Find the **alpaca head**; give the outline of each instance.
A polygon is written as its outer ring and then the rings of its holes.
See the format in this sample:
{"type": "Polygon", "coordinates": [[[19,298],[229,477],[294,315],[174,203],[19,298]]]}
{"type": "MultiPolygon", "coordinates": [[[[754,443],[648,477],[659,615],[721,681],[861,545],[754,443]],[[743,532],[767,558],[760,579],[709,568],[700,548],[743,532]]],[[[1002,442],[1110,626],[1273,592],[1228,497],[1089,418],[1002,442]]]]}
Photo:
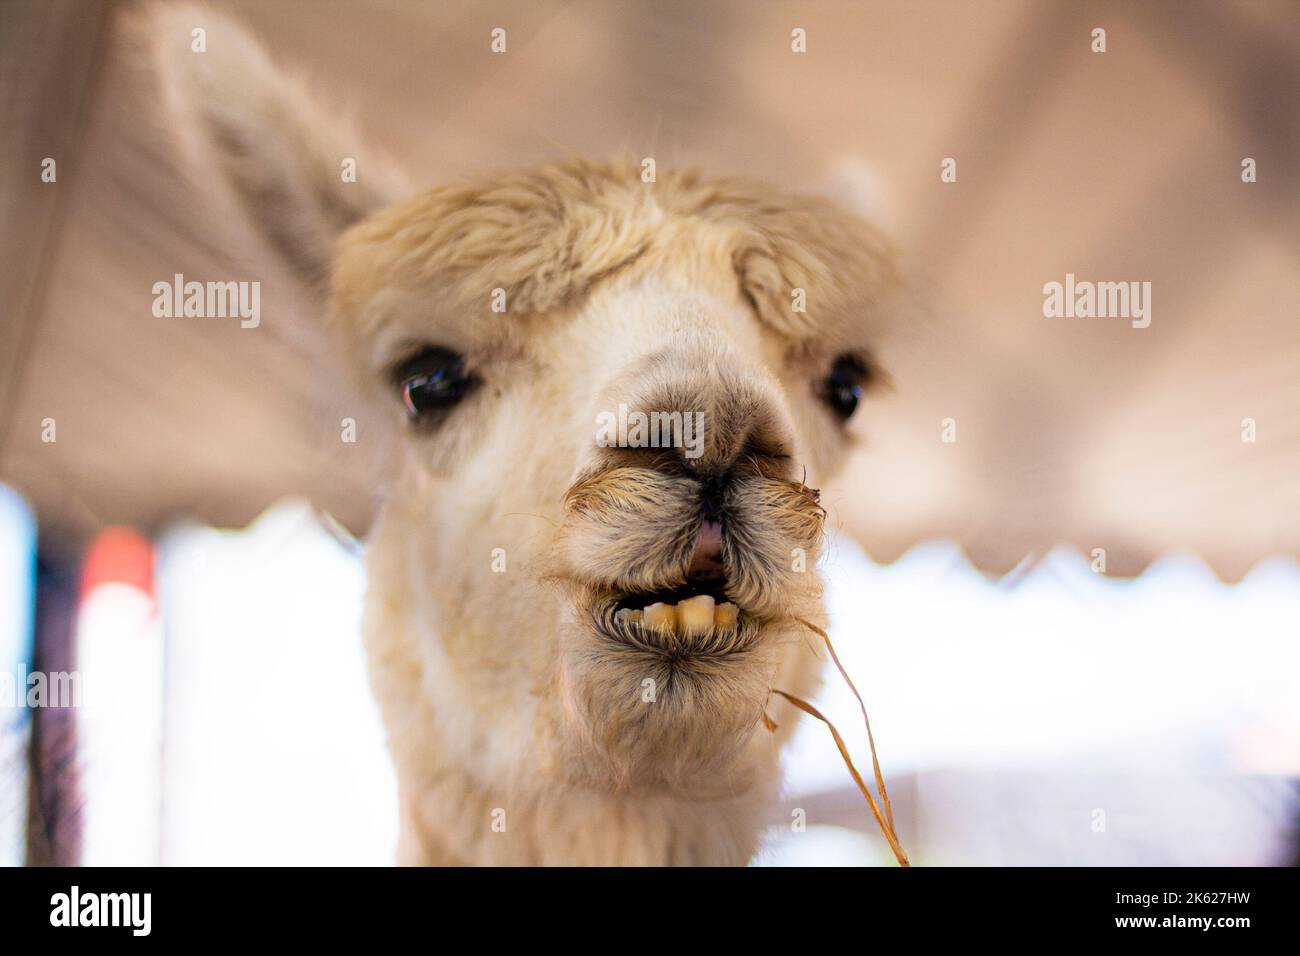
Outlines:
{"type": "MultiPolygon", "coordinates": [[[[815,664],[797,620],[823,617],[816,564],[825,516],[816,487],[839,466],[850,444],[847,421],[876,372],[874,350],[895,276],[890,247],[876,230],[824,199],[662,168],[650,182],[643,164],[578,162],[485,176],[401,198],[377,168],[360,163],[355,183],[340,176],[340,162],[360,151],[347,137],[332,138],[316,109],[245,39],[225,24],[209,31],[207,53],[164,52],[167,82],[274,250],[328,290],[320,321],[363,401],[356,416],[382,472],[383,502],[369,546],[368,644],[404,790],[449,767],[502,787],[533,781],[613,792],[648,790],[712,797],[771,782],[775,750],[763,724],[771,687],[806,691],[815,664]]],[[[184,43],[180,28],[160,33],[168,43],[184,43]]]]}

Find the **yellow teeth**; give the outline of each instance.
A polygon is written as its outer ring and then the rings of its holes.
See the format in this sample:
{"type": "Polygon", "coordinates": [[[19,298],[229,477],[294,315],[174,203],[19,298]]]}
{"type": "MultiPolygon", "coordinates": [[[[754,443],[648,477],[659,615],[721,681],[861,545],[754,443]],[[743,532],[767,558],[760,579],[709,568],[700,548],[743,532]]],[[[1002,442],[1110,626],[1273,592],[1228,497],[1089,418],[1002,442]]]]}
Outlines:
{"type": "Polygon", "coordinates": [[[698,595],[684,600],[675,605],[660,602],[652,604],[642,610],[620,609],[615,615],[615,620],[627,626],[636,625],[665,633],[692,636],[704,635],[713,630],[731,630],[738,626],[738,608],[732,603],[717,604],[711,595],[698,595]]]}
{"type": "Polygon", "coordinates": [[[738,621],[738,610],[737,606],[731,603],[724,603],[716,606],[714,614],[714,623],[716,628],[720,630],[731,629],[736,628],[738,621]]]}
{"type": "Polygon", "coordinates": [[[713,598],[708,595],[700,595],[681,601],[677,606],[678,623],[682,634],[697,635],[706,633],[714,627],[714,613],[715,603],[713,598]]]}
{"type": "Polygon", "coordinates": [[[644,608],[643,621],[645,627],[670,633],[677,632],[677,606],[661,603],[656,603],[644,608]]]}

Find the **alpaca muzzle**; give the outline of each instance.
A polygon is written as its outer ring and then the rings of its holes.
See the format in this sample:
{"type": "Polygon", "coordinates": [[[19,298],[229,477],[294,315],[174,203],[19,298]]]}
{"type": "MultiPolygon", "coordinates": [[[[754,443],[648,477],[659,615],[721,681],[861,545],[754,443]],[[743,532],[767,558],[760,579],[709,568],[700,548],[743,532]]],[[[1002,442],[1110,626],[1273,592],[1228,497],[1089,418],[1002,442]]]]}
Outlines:
{"type": "Polygon", "coordinates": [[[605,403],[608,408],[648,409],[647,420],[701,414],[704,426],[698,444],[595,442],[565,494],[554,575],[567,586],[572,614],[561,645],[564,707],[575,746],[574,765],[590,769],[590,782],[651,783],[692,790],[740,785],[741,757],[762,717],[782,656],[800,631],[797,616],[819,617],[820,587],[815,570],[824,517],[817,491],[804,485],[794,455],[793,423],[775,384],[732,352],[711,353],[682,346],[649,357],[631,374],[624,368],[605,403]]]}
{"type": "Polygon", "coordinates": [[[817,590],[810,563],[819,545],[824,514],[815,491],[788,477],[789,461],[751,454],[738,459],[724,474],[699,475],[668,455],[649,461],[613,459],[606,468],[580,479],[569,491],[563,540],[570,578],[581,585],[582,600],[600,631],[612,640],[674,656],[696,655],[713,656],[742,650],[757,638],[763,624],[803,605],[802,595],[817,590]]]}
{"type": "Polygon", "coordinates": [[[708,504],[709,482],[671,467],[619,464],[584,478],[571,489],[561,538],[577,617],[563,644],[564,693],[578,754],[592,756],[591,764],[574,757],[594,785],[615,780],[621,786],[666,785],[685,793],[742,785],[741,756],[761,720],[784,648],[799,634],[798,615],[816,616],[821,592],[812,569],[824,517],[815,491],[790,478],[775,475],[786,463],[740,461],[718,491],[716,517],[708,504]]]}

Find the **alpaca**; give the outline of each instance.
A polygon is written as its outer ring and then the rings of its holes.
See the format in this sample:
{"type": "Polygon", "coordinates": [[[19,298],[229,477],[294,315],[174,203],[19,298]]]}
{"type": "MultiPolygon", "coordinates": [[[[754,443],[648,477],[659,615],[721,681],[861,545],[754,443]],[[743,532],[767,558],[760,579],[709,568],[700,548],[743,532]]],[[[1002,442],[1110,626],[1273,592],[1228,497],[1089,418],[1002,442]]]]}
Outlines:
{"type": "Polygon", "coordinates": [[[400,864],[746,864],[779,793],[779,756],[800,715],[770,688],[809,696],[821,670],[800,618],[825,626],[817,560],[826,516],[815,487],[838,469],[853,442],[846,424],[876,372],[874,352],[899,280],[892,246],[879,230],[826,199],[675,169],[644,182],[637,161],[575,161],[486,175],[404,196],[400,178],[364,161],[354,183],[340,176],[340,162],[358,149],[238,26],[209,12],[170,7],[158,15],[153,37],[163,86],[177,114],[275,253],[321,294],[319,330],[357,392],[358,421],[387,435],[376,475],[384,494],[366,546],[365,650],[400,787],[400,864]],[[668,440],[645,442],[636,414],[655,419],[668,440]],[[598,441],[599,423],[621,413],[633,423],[598,441]],[[691,454],[677,421],[702,423],[691,454]],[[206,53],[190,51],[194,26],[206,27],[206,53]]]}

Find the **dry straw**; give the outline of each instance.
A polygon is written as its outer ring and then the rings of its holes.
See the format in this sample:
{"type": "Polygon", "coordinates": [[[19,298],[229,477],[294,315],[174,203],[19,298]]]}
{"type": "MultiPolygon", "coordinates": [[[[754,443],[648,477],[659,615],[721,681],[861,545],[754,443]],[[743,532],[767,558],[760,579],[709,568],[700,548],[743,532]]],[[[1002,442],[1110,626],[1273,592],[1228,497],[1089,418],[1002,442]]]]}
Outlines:
{"type": "MultiPolygon", "coordinates": [[[[840,674],[858,701],[867,731],[871,752],[875,780],[884,808],[883,812],[863,778],[854,765],[845,742],[833,723],[808,702],[786,692],[773,688],[773,692],[784,698],[794,706],[826,724],[853,779],[867,801],[873,815],[900,866],[909,867],[910,861],[897,836],[890,800],[878,759],[870,722],[862,697],[840,661],[826,631],[800,617],[799,622],[822,638],[840,674]]],[[[775,725],[764,712],[763,721],[770,731],[775,729],[775,725]]]]}

